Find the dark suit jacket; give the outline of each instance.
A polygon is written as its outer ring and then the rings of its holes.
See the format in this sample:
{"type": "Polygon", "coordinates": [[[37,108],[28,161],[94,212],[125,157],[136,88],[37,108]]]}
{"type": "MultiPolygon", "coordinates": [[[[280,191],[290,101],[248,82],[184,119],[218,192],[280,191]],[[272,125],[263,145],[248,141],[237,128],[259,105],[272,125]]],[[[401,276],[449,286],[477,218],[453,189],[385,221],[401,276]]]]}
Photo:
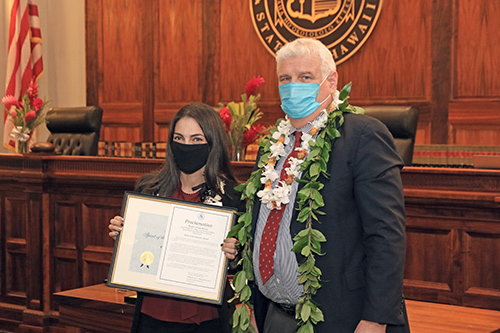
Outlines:
{"type": "MultiPolygon", "coordinates": [[[[403,191],[400,173],[403,162],[396,152],[392,136],[385,126],[380,121],[364,115],[344,114],[345,122],[340,129],[341,137],[334,140],[328,164],[329,178],[319,179],[325,186],[321,192],[326,205],[321,209],[327,214],[320,217],[321,224],[314,223],[314,227],[322,232],[326,237],[326,243],[322,243],[323,256],[316,256],[316,264],[322,271],[322,286],[314,298],[323,312],[325,321],[316,325],[317,333],[352,333],[361,319],[388,324],[387,332],[409,332],[403,295],[403,277],[405,254],[405,216],[403,191]]],[[[261,331],[265,318],[267,299],[255,289],[255,315],[261,331]]],[[[296,221],[296,211],[291,224],[291,233],[292,237],[304,228],[303,224],[296,221]]],[[[254,225],[261,202],[257,199],[254,215],[254,225]]],[[[298,255],[299,262],[303,259],[298,255]]]]}

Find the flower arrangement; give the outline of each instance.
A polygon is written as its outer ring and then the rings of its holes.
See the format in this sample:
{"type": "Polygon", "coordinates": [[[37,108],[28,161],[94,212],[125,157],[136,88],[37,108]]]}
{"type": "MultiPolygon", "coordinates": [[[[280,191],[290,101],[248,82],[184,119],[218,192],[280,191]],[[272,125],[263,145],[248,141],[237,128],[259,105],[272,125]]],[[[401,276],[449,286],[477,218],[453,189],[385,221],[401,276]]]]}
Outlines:
{"type": "Polygon", "coordinates": [[[245,89],[245,93],[241,95],[242,102],[231,102],[226,105],[220,103],[219,113],[228,134],[230,146],[234,160],[239,160],[244,148],[258,140],[264,133],[266,127],[259,124],[254,123],[262,118],[262,113],[256,104],[260,98],[260,94],[255,94],[257,88],[266,81],[260,75],[250,80],[246,85],[245,89]]]}
{"type": "Polygon", "coordinates": [[[49,103],[47,100],[43,101],[38,97],[38,86],[33,77],[26,91],[22,97],[21,101],[18,101],[13,95],[7,95],[1,99],[5,107],[5,111],[14,126],[10,135],[15,141],[17,146],[16,149],[18,153],[24,153],[28,152],[28,143],[32,135],[34,129],[45,121],[46,109],[49,103]]]}

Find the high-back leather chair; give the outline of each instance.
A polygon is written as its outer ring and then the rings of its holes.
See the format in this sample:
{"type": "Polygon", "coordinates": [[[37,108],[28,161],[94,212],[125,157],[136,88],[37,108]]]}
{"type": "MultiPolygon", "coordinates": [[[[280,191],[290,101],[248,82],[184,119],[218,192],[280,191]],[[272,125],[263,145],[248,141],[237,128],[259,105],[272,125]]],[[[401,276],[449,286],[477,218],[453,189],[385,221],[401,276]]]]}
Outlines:
{"type": "Polygon", "coordinates": [[[419,111],[416,107],[408,106],[373,105],[375,106],[364,106],[365,114],[373,117],[385,124],[393,136],[395,143],[397,152],[403,160],[405,165],[411,165],[412,161],[419,115],[419,111]]]}
{"type": "Polygon", "coordinates": [[[46,124],[48,129],[51,133],[47,140],[54,145],[56,154],[71,155],[82,155],[93,156],[97,155],[98,149],[98,144],[100,133],[103,111],[99,106],[88,106],[86,107],[52,108],[47,112],[46,119],[46,124]]]}

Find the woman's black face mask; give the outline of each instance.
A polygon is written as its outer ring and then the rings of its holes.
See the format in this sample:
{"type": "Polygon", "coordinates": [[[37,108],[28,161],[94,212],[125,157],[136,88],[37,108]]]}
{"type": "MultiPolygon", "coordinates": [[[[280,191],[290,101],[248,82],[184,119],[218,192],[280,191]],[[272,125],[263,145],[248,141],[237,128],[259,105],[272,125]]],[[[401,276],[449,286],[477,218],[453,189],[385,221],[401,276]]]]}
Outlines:
{"type": "Polygon", "coordinates": [[[191,174],[197,171],[203,167],[207,162],[210,151],[208,143],[202,144],[183,144],[172,140],[171,146],[172,152],[174,156],[174,160],[181,171],[187,174],[191,174]]]}

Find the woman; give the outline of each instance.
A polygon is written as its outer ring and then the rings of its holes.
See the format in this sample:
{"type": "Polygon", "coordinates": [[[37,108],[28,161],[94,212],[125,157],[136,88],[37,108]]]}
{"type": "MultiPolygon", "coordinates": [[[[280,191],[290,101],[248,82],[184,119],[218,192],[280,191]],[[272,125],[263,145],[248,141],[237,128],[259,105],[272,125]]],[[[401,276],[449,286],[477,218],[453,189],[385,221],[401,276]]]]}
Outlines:
{"type": "MultiPolygon", "coordinates": [[[[136,191],[148,194],[189,201],[209,203],[232,207],[241,207],[240,196],[234,189],[236,182],[231,172],[225,132],[222,121],[219,116],[210,106],[200,103],[194,103],[182,107],[173,118],[168,136],[166,161],[161,170],[144,176],[137,182],[136,191]]],[[[166,297],[143,294],[138,294],[132,332],[179,332],[210,333],[229,332],[229,306],[227,302],[220,306],[166,297]]],[[[110,236],[115,239],[123,225],[123,217],[117,216],[110,220],[110,236]]],[[[237,248],[233,245],[221,249],[233,259],[237,252],[237,248]]]]}

